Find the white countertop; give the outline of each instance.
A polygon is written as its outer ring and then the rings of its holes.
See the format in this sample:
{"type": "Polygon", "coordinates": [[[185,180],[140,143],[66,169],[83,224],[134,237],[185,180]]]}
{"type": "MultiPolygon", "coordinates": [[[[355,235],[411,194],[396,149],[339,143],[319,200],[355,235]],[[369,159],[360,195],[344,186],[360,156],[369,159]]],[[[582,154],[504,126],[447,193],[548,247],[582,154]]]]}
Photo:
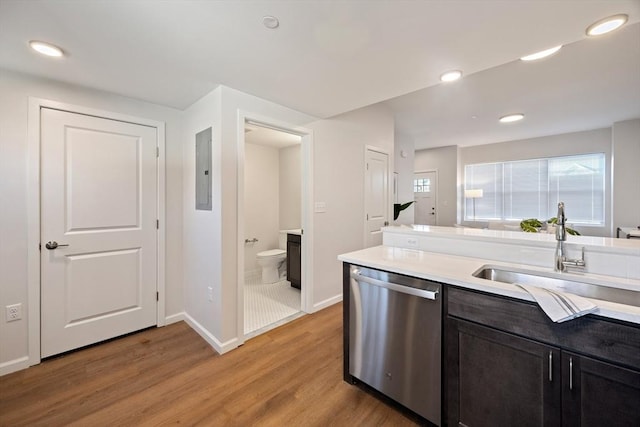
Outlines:
{"type": "Polygon", "coordinates": [[[302,230],[300,229],[290,229],[286,230],[281,230],[284,232],[288,234],[301,235],[302,235],[302,230]]]}
{"type": "MultiPolygon", "coordinates": [[[[539,233],[530,233],[518,231],[496,230],[462,227],[452,227],[421,225],[401,225],[384,227],[381,231],[401,234],[418,235],[446,236],[447,238],[471,240],[492,241],[515,244],[525,243],[529,246],[555,247],[556,243],[555,234],[539,233]]],[[[640,241],[632,239],[615,238],[592,236],[579,236],[567,235],[566,243],[573,244],[608,252],[616,252],[636,255],[640,255],[640,241]]]]}
{"type": "MultiPolygon", "coordinates": [[[[545,272],[549,273],[552,270],[526,265],[521,265],[452,255],[448,255],[424,251],[386,246],[378,246],[340,255],[337,259],[341,261],[392,272],[491,293],[531,301],[535,301],[531,295],[516,285],[477,278],[471,274],[485,265],[501,266],[545,272]]],[[[598,307],[597,315],[640,324],[640,307],[619,304],[590,298],[598,307]]],[[[571,273],[563,273],[568,280],[599,282],[607,286],[636,290],[640,290],[640,280],[618,278],[591,274],[571,273]]],[[[499,233],[515,233],[513,232],[495,231],[499,233]]],[[[477,230],[486,232],[496,230],[477,230]]],[[[518,233],[528,235],[530,233],[518,233]]]]}

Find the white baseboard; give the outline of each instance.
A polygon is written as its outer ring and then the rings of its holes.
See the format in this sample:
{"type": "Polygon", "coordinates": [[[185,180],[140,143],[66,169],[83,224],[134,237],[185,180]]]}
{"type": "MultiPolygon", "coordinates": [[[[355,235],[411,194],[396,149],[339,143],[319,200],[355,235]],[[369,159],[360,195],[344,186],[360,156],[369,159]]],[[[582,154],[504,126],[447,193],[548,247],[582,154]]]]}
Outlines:
{"type": "Polygon", "coordinates": [[[220,354],[223,354],[238,347],[238,339],[234,338],[225,342],[221,342],[213,335],[201,325],[194,319],[186,313],[183,313],[185,322],[205,340],[214,350],[220,354]]]}
{"type": "Polygon", "coordinates": [[[0,376],[6,375],[27,368],[31,365],[29,363],[29,359],[28,355],[23,357],[12,360],[6,362],[0,363],[0,376]]]}
{"type": "Polygon", "coordinates": [[[168,316],[165,317],[165,325],[169,325],[175,323],[186,320],[185,319],[185,312],[181,312],[168,316]]]}
{"type": "Polygon", "coordinates": [[[313,312],[316,312],[323,309],[340,302],[343,300],[343,296],[344,295],[340,294],[333,297],[326,299],[325,300],[320,302],[313,305],[313,312]]]}

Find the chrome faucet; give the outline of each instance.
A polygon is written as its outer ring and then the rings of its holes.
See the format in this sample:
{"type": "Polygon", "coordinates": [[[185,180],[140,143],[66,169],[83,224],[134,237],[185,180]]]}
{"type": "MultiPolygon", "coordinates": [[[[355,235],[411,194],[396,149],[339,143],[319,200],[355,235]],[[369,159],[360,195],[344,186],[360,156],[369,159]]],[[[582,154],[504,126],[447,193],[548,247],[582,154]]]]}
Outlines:
{"type": "Polygon", "coordinates": [[[566,226],[566,219],[564,205],[563,201],[558,203],[557,222],[555,231],[557,243],[555,254],[554,270],[560,272],[566,271],[568,267],[579,268],[583,268],[586,266],[584,258],[584,247],[582,247],[582,254],[581,259],[568,259],[565,252],[564,243],[567,237],[566,226]]]}

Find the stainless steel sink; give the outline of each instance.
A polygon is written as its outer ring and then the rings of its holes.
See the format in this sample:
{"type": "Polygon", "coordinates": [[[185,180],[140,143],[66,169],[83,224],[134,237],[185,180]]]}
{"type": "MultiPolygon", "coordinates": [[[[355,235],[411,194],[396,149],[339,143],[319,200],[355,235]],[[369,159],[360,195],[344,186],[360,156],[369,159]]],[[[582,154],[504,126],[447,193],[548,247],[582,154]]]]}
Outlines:
{"type": "Polygon", "coordinates": [[[589,282],[573,280],[561,276],[565,275],[524,270],[510,270],[492,266],[484,266],[472,274],[478,278],[512,284],[522,284],[557,290],[585,297],[640,307],[640,291],[617,288],[589,282]]]}

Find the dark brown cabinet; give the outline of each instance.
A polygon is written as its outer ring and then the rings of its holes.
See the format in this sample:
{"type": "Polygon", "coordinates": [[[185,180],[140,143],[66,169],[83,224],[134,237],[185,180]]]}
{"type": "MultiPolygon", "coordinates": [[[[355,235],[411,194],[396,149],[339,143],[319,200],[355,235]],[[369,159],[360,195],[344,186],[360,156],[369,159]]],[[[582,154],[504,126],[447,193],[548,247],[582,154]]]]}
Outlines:
{"type": "Polygon", "coordinates": [[[301,290],[301,235],[295,234],[287,234],[287,279],[291,284],[291,286],[301,290]]]}
{"type": "Polygon", "coordinates": [[[632,370],[569,352],[563,352],[562,357],[563,387],[563,425],[572,427],[623,426],[640,426],[640,372],[632,370]]]}
{"type": "Polygon", "coordinates": [[[453,320],[449,322],[448,353],[448,364],[451,368],[448,373],[449,389],[449,426],[484,426],[561,426],[560,400],[561,396],[560,352],[558,348],[543,345],[539,343],[464,321],[453,320]]]}
{"type": "Polygon", "coordinates": [[[445,374],[446,406],[446,424],[450,426],[601,426],[640,426],[640,328],[634,325],[589,316],[560,324],[552,323],[535,304],[450,287],[448,294],[448,315],[446,319],[445,374]]]}

